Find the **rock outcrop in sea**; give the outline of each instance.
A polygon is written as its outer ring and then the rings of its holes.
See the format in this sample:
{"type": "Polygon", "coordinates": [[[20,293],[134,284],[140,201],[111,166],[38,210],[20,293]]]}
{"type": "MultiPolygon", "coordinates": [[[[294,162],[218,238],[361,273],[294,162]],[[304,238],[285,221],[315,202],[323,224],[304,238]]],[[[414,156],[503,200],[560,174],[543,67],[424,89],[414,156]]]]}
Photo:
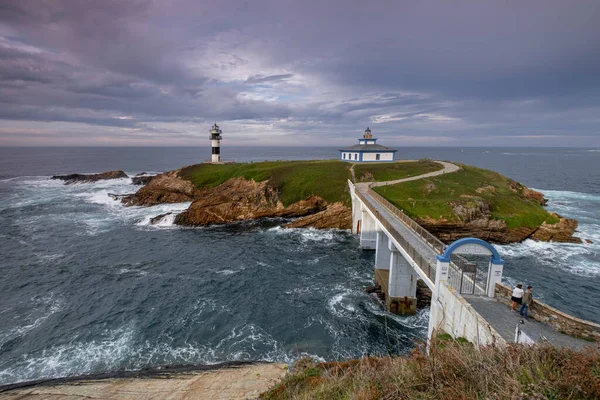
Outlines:
{"type": "Polygon", "coordinates": [[[292,204],[286,207],[280,202],[278,191],[268,185],[267,181],[259,182],[242,178],[233,178],[218,186],[202,190],[198,192],[195,199],[186,212],[178,215],[175,219],[175,224],[191,226],[219,224],[268,217],[299,217],[320,212],[326,208],[326,202],[318,196],[311,196],[306,199],[292,204]]]}
{"type": "Polygon", "coordinates": [[[80,174],[58,175],[52,176],[51,180],[52,179],[57,180],[63,180],[65,184],[84,183],[97,182],[95,181],[113,179],[128,178],[128,175],[124,171],[120,170],[111,171],[95,174],[80,174]]]}
{"type": "Polygon", "coordinates": [[[233,178],[218,186],[198,189],[189,181],[182,178],[179,171],[171,171],[154,177],[147,185],[141,188],[134,194],[125,196],[120,200],[126,205],[149,206],[165,203],[192,202],[189,208],[174,219],[177,225],[194,226],[221,224],[270,217],[283,217],[288,218],[305,217],[290,223],[288,227],[305,227],[351,229],[351,209],[340,203],[329,204],[319,196],[312,196],[284,207],[280,199],[280,194],[277,189],[269,186],[268,181],[258,182],[241,178],[233,178]]]}
{"type": "Polygon", "coordinates": [[[141,188],[134,194],[123,197],[121,200],[125,205],[150,206],[160,204],[186,202],[194,200],[195,196],[200,192],[190,181],[183,179],[179,176],[179,170],[176,170],[157,175],[152,178],[149,183],[141,188]]]}

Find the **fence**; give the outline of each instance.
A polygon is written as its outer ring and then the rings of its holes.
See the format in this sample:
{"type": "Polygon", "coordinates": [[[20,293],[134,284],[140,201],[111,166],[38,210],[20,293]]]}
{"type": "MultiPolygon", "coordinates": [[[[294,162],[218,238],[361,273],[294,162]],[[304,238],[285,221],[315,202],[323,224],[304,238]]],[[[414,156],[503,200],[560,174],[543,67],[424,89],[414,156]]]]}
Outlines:
{"type": "Polygon", "coordinates": [[[445,248],[445,244],[418,224],[386,199],[369,187],[367,193],[380,203],[384,207],[393,214],[420,237],[431,247],[435,250],[437,254],[442,254],[445,248]]]}

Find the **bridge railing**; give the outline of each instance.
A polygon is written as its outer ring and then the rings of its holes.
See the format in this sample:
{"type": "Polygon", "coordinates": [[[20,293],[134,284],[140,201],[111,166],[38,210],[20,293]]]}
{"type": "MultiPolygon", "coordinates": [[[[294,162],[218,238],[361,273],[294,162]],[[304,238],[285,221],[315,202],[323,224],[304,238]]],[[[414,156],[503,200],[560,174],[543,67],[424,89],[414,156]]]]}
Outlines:
{"type": "MultiPolygon", "coordinates": [[[[433,265],[424,258],[421,255],[385,218],[378,218],[378,220],[408,254],[426,275],[430,280],[435,281],[436,265],[433,265]]],[[[358,190],[354,191],[358,196],[374,215],[378,216],[380,214],[370,201],[358,190]]],[[[397,215],[391,208],[390,211],[397,215]]]]}
{"type": "Polygon", "coordinates": [[[442,254],[445,248],[445,244],[418,224],[386,199],[369,187],[368,193],[390,212],[393,214],[416,233],[420,237],[439,254],[442,254]]]}

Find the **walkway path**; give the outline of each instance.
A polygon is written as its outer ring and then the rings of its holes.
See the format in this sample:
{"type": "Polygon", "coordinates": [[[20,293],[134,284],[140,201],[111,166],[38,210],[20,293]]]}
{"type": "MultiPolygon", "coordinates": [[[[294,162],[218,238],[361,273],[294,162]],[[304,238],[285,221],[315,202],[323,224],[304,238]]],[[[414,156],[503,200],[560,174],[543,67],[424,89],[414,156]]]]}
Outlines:
{"type": "Polygon", "coordinates": [[[593,343],[564,334],[560,333],[553,328],[531,318],[523,319],[517,312],[513,312],[508,306],[492,298],[481,296],[466,295],[462,295],[481,316],[492,325],[492,326],[506,341],[510,343],[514,342],[515,332],[516,325],[519,325],[520,330],[526,334],[529,338],[538,343],[547,341],[558,347],[566,347],[576,349],[582,349],[586,346],[594,345],[593,343]],[[520,320],[523,320],[523,324],[520,324],[520,320]]]}
{"type": "Polygon", "coordinates": [[[461,168],[456,165],[448,162],[442,161],[434,161],[437,163],[442,164],[444,168],[440,170],[429,173],[416,176],[391,181],[379,182],[374,182],[370,183],[370,187],[382,186],[395,184],[410,181],[431,177],[454,172],[458,171],[461,168]]]}

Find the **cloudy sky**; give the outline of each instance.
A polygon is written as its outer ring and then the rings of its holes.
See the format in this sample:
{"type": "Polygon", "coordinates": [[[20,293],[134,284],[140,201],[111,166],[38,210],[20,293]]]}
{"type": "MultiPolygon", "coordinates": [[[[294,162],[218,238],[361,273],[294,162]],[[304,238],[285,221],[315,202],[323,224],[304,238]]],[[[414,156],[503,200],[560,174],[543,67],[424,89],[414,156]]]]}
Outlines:
{"type": "Polygon", "coordinates": [[[229,145],[256,146],[299,145],[351,145],[368,125],[383,144],[414,146],[600,146],[600,2],[596,0],[485,1],[265,0],[232,1],[224,0],[1,0],[0,5],[0,146],[26,145],[157,146],[205,145],[210,124],[219,122],[229,145]]]}

